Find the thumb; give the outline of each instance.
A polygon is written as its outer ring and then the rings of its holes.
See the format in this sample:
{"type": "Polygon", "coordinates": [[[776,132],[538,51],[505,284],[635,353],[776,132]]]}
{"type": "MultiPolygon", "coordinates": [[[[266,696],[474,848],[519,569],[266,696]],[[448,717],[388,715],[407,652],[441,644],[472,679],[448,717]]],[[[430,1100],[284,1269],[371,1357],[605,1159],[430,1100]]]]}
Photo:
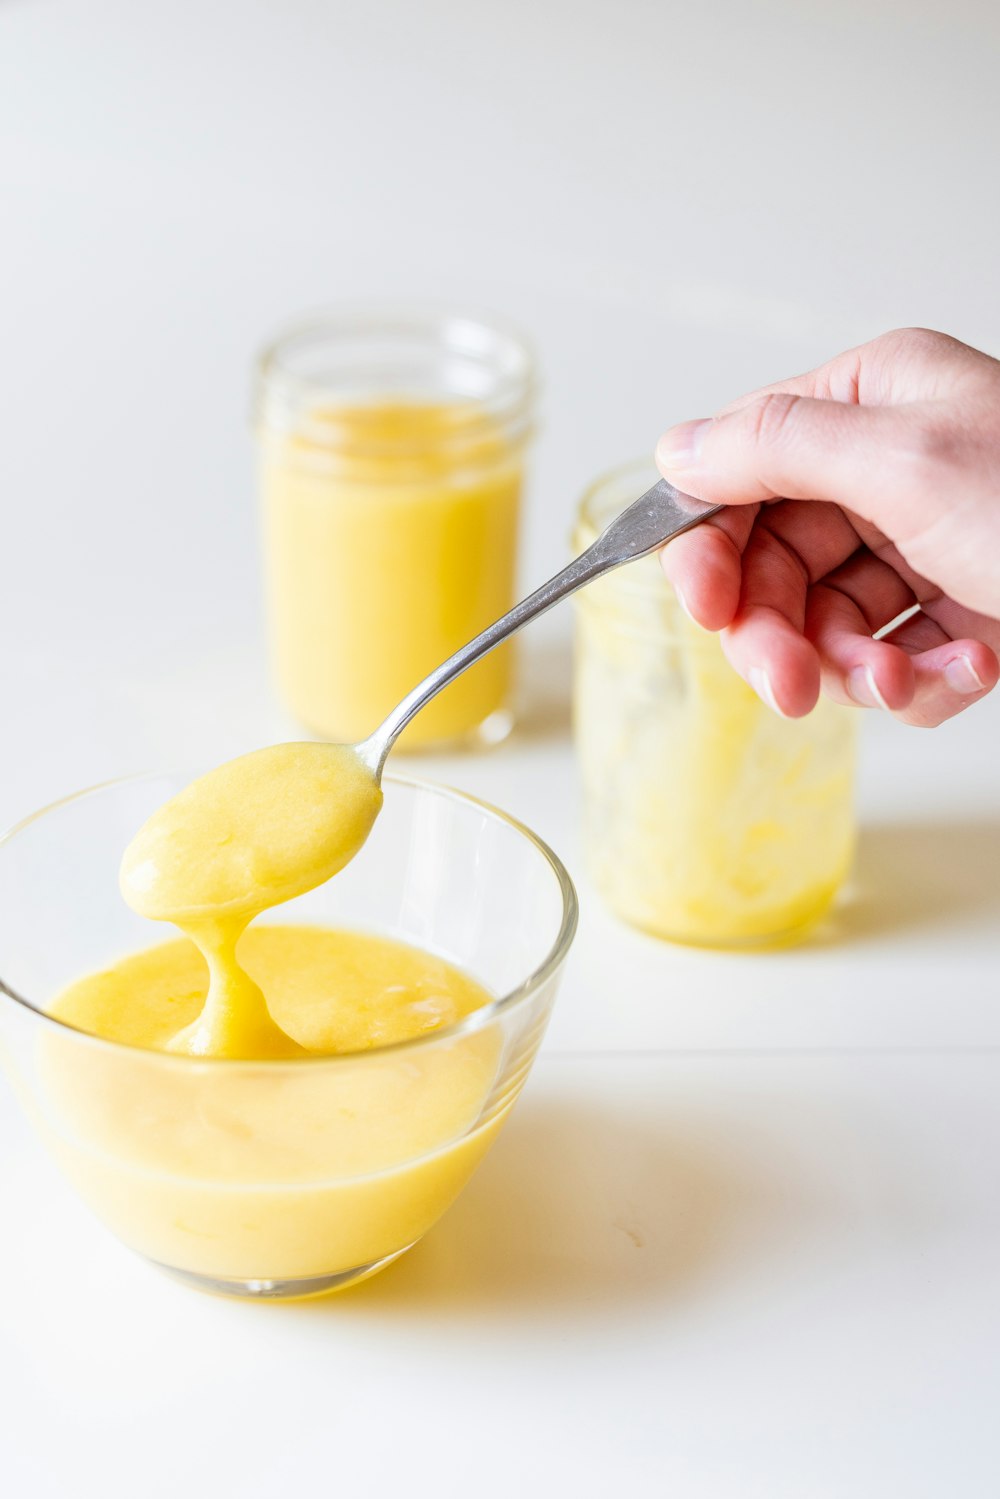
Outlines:
{"type": "Polygon", "coordinates": [[[776,497],[826,500],[843,505],[891,533],[901,504],[912,511],[912,461],[907,455],[919,450],[919,408],[857,405],[772,391],[713,419],[684,423],[669,430],[659,441],[655,458],[662,473],[679,488],[709,502],[732,504],[759,503],[776,497]],[[904,470],[910,472],[909,494],[904,496],[904,470]]]}

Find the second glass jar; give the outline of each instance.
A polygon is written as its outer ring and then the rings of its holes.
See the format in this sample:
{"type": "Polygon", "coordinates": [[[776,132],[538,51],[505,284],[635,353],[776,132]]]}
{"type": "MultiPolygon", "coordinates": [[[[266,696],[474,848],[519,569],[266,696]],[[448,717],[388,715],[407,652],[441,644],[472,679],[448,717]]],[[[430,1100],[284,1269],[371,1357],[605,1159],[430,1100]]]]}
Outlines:
{"type": "MultiPolygon", "coordinates": [[[[855,714],[823,699],[804,720],[782,720],[765,707],[725,660],[718,637],[702,630],[686,617],[654,556],[599,579],[576,597],[575,729],[583,784],[585,853],[590,877],[613,910],[629,922],[669,940],[712,946],[767,944],[793,939],[825,912],[849,871],[854,845],[853,791],[855,714]]],[[[615,471],[594,485],[582,501],[574,537],[575,550],[582,550],[623,506],[643,492],[658,477],[646,462],[615,471]]]]}
{"type": "MultiPolygon", "coordinates": [[[[517,539],[525,450],[533,425],[535,384],[532,356],[521,339],[496,324],[462,314],[405,308],[346,308],[317,318],[275,339],[260,359],[256,397],[272,654],[280,693],[295,716],[312,731],[340,742],[364,739],[416,682],[514,603],[517,539]]],[[[420,713],[401,738],[401,748],[501,739],[512,723],[513,660],[510,648],[501,648],[463,676],[420,713]]]]}

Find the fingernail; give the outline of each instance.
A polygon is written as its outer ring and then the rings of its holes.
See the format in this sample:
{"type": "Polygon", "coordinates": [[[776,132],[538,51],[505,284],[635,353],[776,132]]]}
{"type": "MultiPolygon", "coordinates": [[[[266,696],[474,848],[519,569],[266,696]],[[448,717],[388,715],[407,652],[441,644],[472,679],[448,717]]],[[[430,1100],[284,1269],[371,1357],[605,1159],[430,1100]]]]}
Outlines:
{"type": "Polygon", "coordinates": [[[751,686],[764,703],[775,713],[782,718],[788,717],[779,706],[777,702],[769,675],[765,669],[758,667],[752,667],[748,673],[748,679],[751,686]]]}
{"type": "Polygon", "coordinates": [[[963,653],[950,660],[944,668],[944,676],[949,685],[961,695],[968,696],[986,690],[986,683],[981,679],[969,657],[963,653]]]}
{"type": "Polygon", "coordinates": [[[699,459],[702,441],[707,428],[711,425],[711,419],[701,419],[680,424],[672,428],[659,439],[656,451],[656,461],[660,467],[668,469],[686,469],[696,465],[699,459]]]}
{"type": "Polygon", "coordinates": [[[676,582],[672,585],[676,597],[683,611],[692,622],[697,623],[688,604],[683,592],[676,582]]]}
{"type": "Polygon", "coordinates": [[[871,665],[854,667],[848,674],[846,681],[849,696],[859,706],[882,709],[886,711],[891,711],[877,685],[871,665]]]}

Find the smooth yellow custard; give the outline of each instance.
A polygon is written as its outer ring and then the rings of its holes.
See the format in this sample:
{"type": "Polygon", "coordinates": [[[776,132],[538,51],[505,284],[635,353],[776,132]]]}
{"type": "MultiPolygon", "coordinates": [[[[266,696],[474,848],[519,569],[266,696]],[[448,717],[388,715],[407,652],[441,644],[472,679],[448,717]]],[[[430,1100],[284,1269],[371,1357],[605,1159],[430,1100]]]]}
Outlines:
{"type": "Polygon", "coordinates": [[[298,925],[249,927],[253,916],[323,883],[359,851],[383,801],[376,779],[350,747],[291,743],[259,751],[213,770],[161,807],[139,831],[121,861],[121,889],[137,912],[181,926],[187,936],[129,956],[69,986],[51,1011],[68,1025],[120,1045],[93,1048],[81,1066],[80,1039],[62,1031],[48,1035],[45,1056],[46,1133],[76,1187],[124,1241],[161,1264],[217,1282],[298,1282],[360,1275],[410,1245],[436,1220],[461,1188],[502,1122],[510,1096],[490,1102],[501,1054],[496,1032],[472,1030],[420,1048],[402,1044],[454,1025],[490,1000],[486,990],[443,959],[381,936],[298,925]]]}
{"type": "MultiPolygon", "coordinates": [[[[458,968],[427,952],[383,936],[323,927],[275,924],[252,927],[239,942],[239,959],[248,976],[268,997],[269,1011],[285,1035],[296,1040],[301,1052],[321,1056],[363,1052],[401,1042],[454,1023],[489,1000],[489,992],[458,968]]],[[[109,968],[75,981],[61,993],[51,1012],[74,1027],[131,1046],[169,1052],[173,1037],[196,1020],[205,1003],[209,976],[203,956],[192,942],[179,939],[127,956],[109,968]]]]}
{"type": "MultiPolygon", "coordinates": [[[[356,741],[369,735],[413,686],[463,644],[509,609],[514,602],[516,546],[523,463],[521,444],[511,444],[475,403],[425,403],[400,400],[315,408],[292,433],[262,436],[264,540],[274,662],[280,693],[303,724],[333,740],[356,741]]],[[[464,674],[422,711],[400,738],[403,748],[463,738],[508,704],[512,682],[512,651],[505,645],[464,674]]]]}
{"type": "Polygon", "coordinates": [[[233,760],[195,781],[150,818],[125,852],[121,872],[122,895],[140,915],[177,924],[202,951],[211,978],[203,1008],[167,1043],[170,1049],[190,1054],[236,1058],[294,1056],[302,1049],[272,1021],[265,996],[236,959],[235,947],[249,922],[262,911],[314,888],[335,874],[360,850],[383,802],[376,778],[351,747],[296,743],[270,747],[233,760]]]}
{"type": "Polygon", "coordinates": [[[488,992],[453,966],[418,949],[382,937],[305,926],[262,926],[249,929],[239,943],[240,963],[267,1001],[276,1026],[300,1048],[299,1060],[236,1064],[163,1055],[175,1034],[191,1027],[205,1002],[209,971],[194,944],[181,939],[135,954],[68,987],[52,1011],[70,1025],[143,1050],[95,1049],[82,1067],[79,1046],[59,1034],[49,1037],[45,1065],[51,1112],[49,1135],[65,1169],[83,1196],[126,1243],[161,1264],[218,1280],[267,1279],[295,1281],[363,1268],[405,1249],[432,1225],[461,1189],[502,1123],[506,1105],[491,1113],[487,1104],[499,1064],[499,1041],[492,1030],[460,1035],[430,1047],[393,1049],[396,1044],[450,1025],[490,1000],[488,992]]]}

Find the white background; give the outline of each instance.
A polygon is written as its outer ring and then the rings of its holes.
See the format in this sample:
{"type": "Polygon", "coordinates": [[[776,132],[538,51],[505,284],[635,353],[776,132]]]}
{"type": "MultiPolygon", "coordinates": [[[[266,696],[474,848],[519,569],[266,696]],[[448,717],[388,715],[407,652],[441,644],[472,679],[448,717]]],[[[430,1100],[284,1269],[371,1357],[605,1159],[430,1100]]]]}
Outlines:
{"type": "MultiPolygon", "coordinates": [[[[341,297],[429,297],[497,309],[531,330],[547,380],[522,569],[526,584],[559,566],[576,496],[597,471],[650,449],[660,428],[902,322],[932,324],[1000,354],[1000,9],[984,0],[818,4],[560,0],[171,0],[0,0],[0,822],[86,783],[156,763],[207,761],[294,732],[272,700],[264,661],[248,413],[252,352],[286,318],[341,297]]],[[[663,1494],[719,1499],[993,1495],[998,1491],[1000,1030],[997,972],[1000,712],[992,704],[930,735],[871,723],[860,782],[864,832],[854,899],[808,948],[755,960],[672,951],[620,928],[598,908],[580,868],[566,722],[568,617],[552,616],[526,644],[529,709],[520,736],[491,757],[428,767],[523,815],[556,844],[580,882],[584,924],[545,1052],[511,1128],[458,1207],[428,1242],[377,1283],[320,1307],[248,1308],[204,1300],[159,1280],[94,1227],[32,1145],[6,1093],[0,1104],[0,1491],[20,1496],[329,1492],[663,1494]]]]}

